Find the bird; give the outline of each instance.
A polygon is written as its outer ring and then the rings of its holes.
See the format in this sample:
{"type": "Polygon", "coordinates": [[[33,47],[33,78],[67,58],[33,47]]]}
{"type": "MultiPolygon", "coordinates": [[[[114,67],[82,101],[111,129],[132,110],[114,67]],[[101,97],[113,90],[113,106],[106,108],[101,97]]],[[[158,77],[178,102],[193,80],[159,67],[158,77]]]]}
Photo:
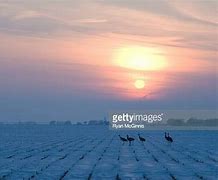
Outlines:
{"type": "Polygon", "coordinates": [[[165,138],[168,142],[172,143],[173,141],[172,136],[171,138],[168,132],[168,135],[165,131],[165,138]]]}
{"type": "Polygon", "coordinates": [[[129,146],[131,146],[131,142],[135,140],[134,138],[130,137],[127,135],[127,139],[129,142],[129,146]]]}
{"type": "Polygon", "coordinates": [[[168,136],[169,142],[173,142],[172,136],[171,138],[168,132],[168,136]]]}
{"type": "Polygon", "coordinates": [[[139,133],[138,135],[139,139],[141,142],[145,142],[145,138],[141,137],[139,133]]]}
{"type": "Polygon", "coordinates": [[[122,137],[119,135],[120,139],[123,143],[123,144],[128,141],[126,138],[122,137]]]}
{"type": "Polygon", "coordinates": [[[168,142],[168,137],[166,131],[165,134],[165,138],[168,142]]]}

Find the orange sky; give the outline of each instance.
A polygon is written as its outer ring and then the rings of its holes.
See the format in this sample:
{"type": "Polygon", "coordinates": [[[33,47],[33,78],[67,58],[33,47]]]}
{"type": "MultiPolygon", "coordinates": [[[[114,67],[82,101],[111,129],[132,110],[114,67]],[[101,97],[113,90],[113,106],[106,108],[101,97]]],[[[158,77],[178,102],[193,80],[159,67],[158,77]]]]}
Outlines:
{"type": "Polygon", "coordinates": [[[187,2],[158,0],[154,2],[149,0],[123,1],[84,1],[72,2],[68,1],[52,2],[40,0],[38,1],[6,2],[0,2],[0,56],[1,88],[0,95],[5,98],[15,87],[21,94],[27,91],[31,93],[52,94],[60,96],[85,97],[92,96],[107,99],[135,101],[142,100],[161,100],[172,99],[176,102],[180,97],[181,91],[186,93],[188,99],[195,97],[197,92],[198,96],[207,99],[213,99],[216,93],[216,83],[217,53],[217,1],[191,1],[187,2]],[[139,89],[134,85],[137,80],[143,81],[143,88],[139,89]]]}

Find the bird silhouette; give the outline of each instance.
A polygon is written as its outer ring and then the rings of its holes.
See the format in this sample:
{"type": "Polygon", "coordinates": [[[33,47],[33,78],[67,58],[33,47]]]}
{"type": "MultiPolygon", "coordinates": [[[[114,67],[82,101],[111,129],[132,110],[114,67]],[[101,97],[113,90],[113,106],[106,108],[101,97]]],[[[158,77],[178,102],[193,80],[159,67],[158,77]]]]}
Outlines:
{"type": "Polygon", "coordinates": [[[139,133],[138,135],[139,139],[141,142],[145,142],[145,138],[141,137],[139,133]]]}
{"type": "Polygon", "coordinates": [[[129,142],[129,146],[131,146],[131,142],[135,140],[134,138],[130,137],[127,135],[127,139],[129,142]]]}
{"type": "Polygon", "coordinates": [[[122,137],[119,135],[120,140],[124,143],[123,144],[128,141],[126,138],[122,137]]]}
{"type": "Polygon", "coordinates": [[[168,142],[168,137],[166,131],[165,134],[165,138],[168,142]]]}
{"type": "Polygon", "coordinates": [[[172,143],[173,141],[172,136],[171,138],[168,132],[168,135],[165,131],[165,138],[168,142],[172,143]]]}
{"type": "Polygon", "coordinates": [[[170,142],[173,142],[173,140],[171,136],[170,136],[168,132],[168,138],[170,142]]]}

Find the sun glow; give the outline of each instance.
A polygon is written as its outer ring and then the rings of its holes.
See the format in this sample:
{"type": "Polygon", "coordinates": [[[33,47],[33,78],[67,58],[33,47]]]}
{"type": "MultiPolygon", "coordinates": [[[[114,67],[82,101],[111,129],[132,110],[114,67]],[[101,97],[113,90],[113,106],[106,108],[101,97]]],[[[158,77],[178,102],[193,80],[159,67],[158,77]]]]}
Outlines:
{"type": "Polygon", "coordinates": [[[116,76],[124,83],[120,84],[119,82],[119,88],[125,89],[124,96],[130,98],[147,98],[145,99],[157,98],[161,93],[157,94],[163,86],[163,82],[165,82],[165,78],[164,74],[170,66],[169,61],[165,56],[165,51],[161,49],[136,45],[126,45],[115,50],[113,54],[112,61],[114,66],[118,66],[121,72],[125,72],[122,77],[120,76],[116,76]],[[145,88],[146,85],[146,90],[145,88]]]}
{"type": "Polygon", "coordinates": [[[136,80],[134,84],[137,89],[143,89],[145,87],[145,83],[144,80],[139,79],[137,80],[136,80]]]}
{"type": "Polygon", "coordinates": [[[159,50],[152,48],[148,48],[141,46],[128,46],[130,47],[125,47],[118,49],[115,54],[114,61],[115,64],[121,67],[138,70],[155,71],[163,69],[165,69],[167,65],[167,62],[164,56],[162,55],[161,54],[160,50],[159,50]]]}

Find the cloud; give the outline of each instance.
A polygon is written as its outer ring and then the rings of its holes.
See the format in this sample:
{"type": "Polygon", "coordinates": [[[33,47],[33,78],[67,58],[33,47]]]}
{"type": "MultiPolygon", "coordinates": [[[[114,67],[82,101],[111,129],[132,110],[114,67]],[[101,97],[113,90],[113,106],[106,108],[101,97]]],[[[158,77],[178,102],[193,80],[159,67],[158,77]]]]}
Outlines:
{"type": "Polygon", "coordinates": [[[21,32],[28,33],[36,34],[45,33],[50,33],[59,29],[63,28],[63,23],[60,22],[54,19],[36,12],[30,11],[27,12],[10,17],[11,16],[1,16],[0,19],[0,27],[1,31],[3,31],[7,32],[7,30],[11,30],[15,32],[17,31],[18,32],[23,33],[21,32]]]}
{"type": "MultiPolygon", "coordinates": [[[[128,35],[134,35],[139,37],[140,41],[144,41],[150,37],[176,37],[184,40],[184,43],[166,42],[161,45],[190,48],[214,49],[214,41],[210,38],[216,36],[217,24],[214,20],[210,20],[203,15],[199,15],[197,8],[195,8],[195,14],[190,13],[185,8],[191,6],[186,3],[172,2],[164,0],[157,0],[155,3],[150,0],[144,1],[142,0],[130,1],[113,0],[111,1],[75,2],[69,2],[67,1],[51,3],[40,1],[38,6],[33,2],[26,2],[22,5],[17,3],[13,4],[12,3],[4,4],[7,8],[3,9],[4,14],[8,14],[0,17],[0,31],[12,33],[20,35],[22,32],[36,36],[40,34],[47,36],[63,36],[66,34],[72,37],[77,36],[78,33],[85,36],[90,35],[107,37],[109,33],[128,35]],[[199,37],[203,37],[206,37],[203,42],[199,42],[199,37]],[[59,11],[56,10],[58,6],[59,11]]],[[[204,11],[210,13],[210,11],[215,12],[214,6],[212,5],[204,7],[204,11]]],[[[195,3],[190,5],[193,7],[199,7],[201,3],[195,3]]]]}
{"type": "MultiPolygon", "coordinates": [[[[105,0],[99,1],[99,3],[111,5],[116,7],[117,6],[121,8],[126,8],[136,10],[138,11],[151,13],[155,15],[159,15],[160,19],[163,16],[170,18],[170,19],[174,19],[187,22],[198,23],[205,25],[213,26],[217,26],[218,24],[215,22],[204,19],[198,18],[200,17],[193,16],[189,13],[186,13],[185,9],[184,11],[180,10],[184,7],[185,3],[180,3],[180,7],[178,1],[174,2],[175,1],[160,0],[156,0],[155,2],[151,0],[134,0],[136,1],[128,0],[125,1],[121,0],[113,0],[109,1],[105,0]]],[[[199,3],[196,0],[195,2],[190,5],[194,6],[198,6],[199,3]]],[[[216,7],[217,3],[216,4],[214,0],[214,5],[212,8],[214,12],[216,11],[216,7]]],[[[211,10],[211,8],[206,7],[209,13],[211,10]]]]}
{"type": "Polygon", "coordinates": [[[44,15],[36,11],[28,10],[23,12],[22,12],[19,14],[15,15],[15,17],[13,17],[13,19],[18,20],[29,18],[31,18],[40,17],[44,15]]]}
{"type": "Polygon", "coordinates": [[[53,2],[43,0],[15,1],[0,3],[0,52],[1,56],[0,65],[1,80],[0,98],[5,100],[0,102],[0,106],[4,106],[6,101],[9,110],[3,117],[14,118],[18,117],[28,119],[40,113],[40,118],[50,119],[57,112],[57,118],[73,118],[74,113],[76,117],[81,118],[80,114],[85,114],[80,107],[93,107],[94,112],[90,111],[86,113],[91,115],[95,118],[100,111],[106,112],[111,108],[164,108],[216,108],[217,100],[216,84],[217,78],[215,66],[217,55],[217,13],[216,9],[217,1],[189,1],[143,0],[77,1],[70,1],[66,0],[53,2]],[[130,45],[159,48],[164,51],[160,55],[166,56],[170,63],[170,68],[162,72],[137,72],[114,66],[111,59],[111,54],[118,49],[130,45]],[[136,78],[142,76],[148,81],[144,91],[136,92],[133,85],[136,78]],[[127,98],[132,94],[142,95],[140,100],[127,98]],[[158,99],[148,99],[152,96],[161,97],[158,99]],[[9,112],[11,110],[17,111],[13,115],[9,112]],[[36,107],[35,114],[30,114],[36,107]]]}
{"type": "Polygon", "coordinates": [[[87,18],[89,19],[84,19],[74,20],[74,22],[83,23],[104,23],[108,21],[105,19],[97,19],[87,18]]]}

